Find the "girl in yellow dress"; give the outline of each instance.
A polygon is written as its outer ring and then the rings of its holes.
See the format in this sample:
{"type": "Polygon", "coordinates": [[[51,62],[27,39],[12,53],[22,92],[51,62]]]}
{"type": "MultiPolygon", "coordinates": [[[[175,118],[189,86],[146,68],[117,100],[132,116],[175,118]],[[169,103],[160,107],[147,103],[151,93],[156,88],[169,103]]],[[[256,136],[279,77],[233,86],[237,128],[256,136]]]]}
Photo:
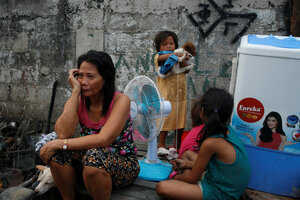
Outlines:
{"type": "MultiPolygon", "coordinates": [[[[185,129],[187,107],[186,88],[186,73],[182,73],[178,74],[173,74],[165,78],[157,76],[156,83],[160,91],[161,95],[165,100],[170,101],[172,108],[171,112],[165,119],[164,126],[159,136],[158,153],[162,155],[165,147],[165,141],[168,131],[175,130],[177,134],[177,139],[175,138],[174,146],[176,146],[176,139],[177,141],[177,148],[181,147],[180,146],[180,140],[184,127],[185,129]]],[[[158,53],[155,56],[155,65],[157,70],[159,66],[162,66],[169,57],[174,55],[174,50],[178,48],[178,40],[177,36],[174,32],[170,31],[160,31],[156,36],[154,40],[155,46],[158,53]]],[[[186,60],[190,59],[187,55],[186,60]]],[[[184,67],[185,62],[181,63],[184,67]]]]}

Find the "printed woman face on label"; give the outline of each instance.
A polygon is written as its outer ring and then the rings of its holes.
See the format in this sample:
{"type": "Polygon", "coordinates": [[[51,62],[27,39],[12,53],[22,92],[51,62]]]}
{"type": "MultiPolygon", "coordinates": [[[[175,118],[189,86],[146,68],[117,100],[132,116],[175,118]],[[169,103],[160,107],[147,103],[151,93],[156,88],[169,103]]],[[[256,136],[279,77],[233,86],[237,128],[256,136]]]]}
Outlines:
{"type": "Polygon", "coordinates": [[[282,128],[282,120],[281,115],[277,112],[272,111],[266,116],[264,122],[263,121],[262,134],[264,134],[266,130],[269,133],[267,134],[270,138],[271,135],[269,134],[274,133],[279,133],[283,135],[285,135],[285,134],[282,128]]]}
{"type": "Polygon", "coordinates": [[[277,128],[278,123],[277,119],[274,117],[268,117],[267,122],[268,127],[274,132],[276,131],[276,126],[277,128]]]}

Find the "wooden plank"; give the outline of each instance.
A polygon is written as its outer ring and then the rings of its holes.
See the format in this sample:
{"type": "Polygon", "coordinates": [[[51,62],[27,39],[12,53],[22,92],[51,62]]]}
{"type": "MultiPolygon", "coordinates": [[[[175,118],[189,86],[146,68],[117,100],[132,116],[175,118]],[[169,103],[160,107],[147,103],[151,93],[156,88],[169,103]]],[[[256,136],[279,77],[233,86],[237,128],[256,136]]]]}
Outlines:
{"type": "MultiPolygon", "coordinates": [[[[250,189],[247,188],[246,191],[245,191],[252,200],[292,200],[295,198],[286,197],[272,194],[259,191],[250,189]]],[[[297,199],[299,200],[299,198],[297,199]]]]}
{"type": "MultiPolygon", "coordinates": [[[[140,179],[137,179],[132,185],[125,188],[117,189],[118,190],[113,190],[112,195],[112,200],[144,200],[148,199],[149,200],[162,200],[162,198],[156,193],[155,188],[157,182],[144,180],[140,179]]],[[[138,150],[137,154],[139,159],[145,158],[148,150],[148,144],[147,142],[143,142],[135,141],[138,150]]],[[[159,160],[160,159],[165,161],[166,159],[163,155],[163,157],[159,156],[159,160]]]]}
{"type": "Polygon", "coordinates": [[[143,200],[142,198],[136,197],[132,197],[127,195],[121,194],[119,194],[115,192],[114,191],[111,195],[111,200],[143,200]]]}
{"type": "Polygon", "coordinates": [[[157,182],[144,180],[140,179],[137,179],[133,184],[133,185],[144,188],[152,190],[155,190],[155,185],[156,187],[157,182]]]}
{"type": "Polygon", "coordinates": [[[157,194],[155,190],[137,186],[133,185],[130,186],[125,188],[118,189],[113,191],[113,194],[119,196],[116,198],[120,198],[120,195],[125,197],[125,196],[129,197],[126,199],[132,198],[141,199],[158,200],[162,200],[162,198],[157,194]]]}
{"type": "MultiPolygon", "coordinates": [[[[147,200],[145,199],[162,200],[156,192],[155,189],[156,182],[148,181],[137,179],[134,184],[131,185],[123,188],[113,190],[111,196],[111,200],[147,200]]],[[[91,196],[85,188],[84,185],[77,185],[76,192],[77,199],[84,199],[88,200],[93,198],[91,196]]]]}

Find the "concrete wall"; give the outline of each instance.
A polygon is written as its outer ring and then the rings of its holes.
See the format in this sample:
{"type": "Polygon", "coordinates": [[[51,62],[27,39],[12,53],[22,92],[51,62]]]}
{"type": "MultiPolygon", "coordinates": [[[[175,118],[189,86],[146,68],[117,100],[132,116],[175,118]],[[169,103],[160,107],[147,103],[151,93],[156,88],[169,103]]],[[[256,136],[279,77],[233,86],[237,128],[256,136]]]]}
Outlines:
{"type": "MultiPolygon", "coordinates": [[[[156,33],[161,30],[172,30],[178,34],[180,45],[189,40],[196,44],[198,54],[195,58],[196,65],[187,76],[189,102],[200,95],[209,87],[214,86],[229,89],[231,66],[231,60],[235,55],[242,35],[249,34],[262,34],[287,35],[289,31],[286,8],[289,0],[135,0],[2,0],[0,4],[0,101],[0,116],[5,119],[20,119],[24,117],[30,117],[47,121],[53,83],[57,79],[58,85],[52,119],[53,123],[61,113],[64,103],[70,94],[70,88],[67,82],[67,70],[76,66],[76,57],[90,48],[107,51],[112,57],[117,70],[117,81],[118,89],[122,91],[131,78],[141,74],[146,75],[155,80],[153,57],[155,53],[153,45],[153,40],[156,33]]],[[[190,127],[190,119],[186,127],[190,127]]]]}

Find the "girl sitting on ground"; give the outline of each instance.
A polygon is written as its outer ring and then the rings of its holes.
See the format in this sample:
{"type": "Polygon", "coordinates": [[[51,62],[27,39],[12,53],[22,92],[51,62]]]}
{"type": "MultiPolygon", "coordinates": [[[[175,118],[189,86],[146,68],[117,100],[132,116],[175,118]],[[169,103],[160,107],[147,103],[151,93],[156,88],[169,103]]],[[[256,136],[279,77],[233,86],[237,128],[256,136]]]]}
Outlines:
{"type": "Polygon", "coordinates": [[[219,199],[226,200],[239,199],[248,184],[250,176],[250,168],[247,154],[243,144],[233,130],[228,124],[233,110],[233,98],[229,93],[222,89],[212,88],[207,91],[200,100],[201,104],[200,109],[200,117],[204,123],[204,127],[200,133],[204,135],[198,141],[200,148],[197,158],[189,173],[180,174],[175,176],[174,180],[170,180],[159,182],[156,186],[156,190],[159,195],[168,199],[219,199]],[[201,174],[205,171],[204,175],[201,174]]]}

